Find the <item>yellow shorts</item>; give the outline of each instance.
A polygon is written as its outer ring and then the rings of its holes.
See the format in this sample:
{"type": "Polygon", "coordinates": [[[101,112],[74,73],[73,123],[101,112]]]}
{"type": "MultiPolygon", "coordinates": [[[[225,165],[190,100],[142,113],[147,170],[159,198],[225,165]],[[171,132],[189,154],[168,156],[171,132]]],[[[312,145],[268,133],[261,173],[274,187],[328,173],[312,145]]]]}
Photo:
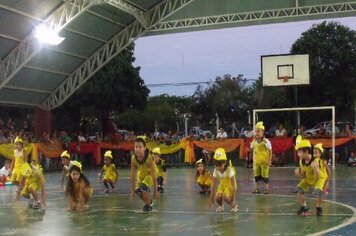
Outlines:
{"type": "Polygon", "coordinates": [[[109,181],[113,183],[117,182],[116,181],[116,176],[114,175],[105,175],[104,178],[104,180],[109,181]]]}
{"type": "Polygon", "coordinates": [[[217,194],[221,194],[226,197],[232,197],[232,195],[231,186],[229,185],[219,184],[218,189],[216,193],[217,194]]]}
{"type": "Polygon", "coordinates": [[[318,189],[322,191],[323,191],[323,190],[326,180],[325,178],[321,178],[318,180],[313,184],[312,184],[305,179],[301,180],[298,185],[298,187],[302,189],[305,192],[307,192],[309,189],[310,188],[314,187],[314,189],[318,189]]]}
{"type": "Polygon", "coordinates": [[[209,178],[204,178],[203,176],[199,176],[197,180],[197,183],[200,185],[209,186],[209,189],[212,185],[212,180],[209,178]]]}
{"type": "Polygon", "coordinates": [[[37,192],[40,188],[40,186],[38,182],[33,182],[35,183],[27,184],[25,185],[21,192],[21,195],[24,196],[28,196],[30,193],[30,189],[32,189],[32,190],[37,192]]]}
{"type": "Polygon", "coordinates": [[[144,184],[150,188],[153,186],[153,180],[151,175],[147,175],[142,178],[138,178],[138,180],[136,184],[136,189],[141,188],[141,185],[144,184]]]}
{"type": "Polygon", "coordinates": [[[12,172],[11,179],[12,182],[16,182],[14,181],[20,182],[21,178],[21,168],[14,168],[12,172]]]}
{"type": "Polygon", "coordinates": [[[267,163],[263,163],[261,164],[254,164],[253,166],[254,174],[255,178],[257,176],[262,176],[264,178],[269,178],[269,165],[267,163]]]}

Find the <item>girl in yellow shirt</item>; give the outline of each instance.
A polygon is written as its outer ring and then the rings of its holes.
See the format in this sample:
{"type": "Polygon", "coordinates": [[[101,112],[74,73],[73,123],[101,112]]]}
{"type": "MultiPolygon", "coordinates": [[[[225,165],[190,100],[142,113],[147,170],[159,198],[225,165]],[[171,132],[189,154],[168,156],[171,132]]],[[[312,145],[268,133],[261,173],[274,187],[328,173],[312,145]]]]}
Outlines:
{"type": "Polygon", "coordinates": [[[119,175],[114,163],[112,163],[113,158],[112,153],[110,150],[108,151],[106,151],[104,155],[104,161],[105,165],[104,165],[100,174],[99,181],[100,183],[101,181],[102,175],[105,173],[103,181],[104,184],[106,189],[104,191],[105,193],[109,193],[109,185],[111,186],[111,190],[110,192],[115,192],[115,186],[119,175]]]}
{"type": "Polygon", "coordinates": [[[203,162],[203,159],[201,159],[196,162],[196,174],[195,178],[197,182],[201,189],[199,194],[203,194],[210,193],[212,184],[212,177],[209,172],[208,169],[207,171],[203,162]]]}
{"type": "Polygon", "coordinates": [[[21,168],[27,161],[27,155],[24,150],[23,145],[23,141],[21,138],[17,137],[14,142],[15,144],[14,157],[11,164],[11,170],[12,168],[11,174],[12,172],[11,180],[13,184],[18,186],[20,185],[21,175],[20,170],[21,172],[21,168]]]}

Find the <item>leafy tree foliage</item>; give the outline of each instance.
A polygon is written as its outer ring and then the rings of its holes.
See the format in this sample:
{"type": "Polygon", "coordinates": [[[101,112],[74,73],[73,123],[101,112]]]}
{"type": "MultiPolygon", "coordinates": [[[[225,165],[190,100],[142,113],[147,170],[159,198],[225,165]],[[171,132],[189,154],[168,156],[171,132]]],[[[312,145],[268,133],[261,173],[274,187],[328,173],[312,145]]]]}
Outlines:
{"type": "MultiPolygon", "coordinates": [[[[309,86],[302,87],[298,88],[299,104],[303,106],[311,106],[336,105],[337,120],[353,120],[356,98],[356,32],[336,22],[324,22],[314,26],[302,34],[300,38],[292,45],[291,54],[309,54],[310,58],[310,74],[311,78],[309,86]]],[[[325,117],[320,119],[326,119],[325,117]]]]}

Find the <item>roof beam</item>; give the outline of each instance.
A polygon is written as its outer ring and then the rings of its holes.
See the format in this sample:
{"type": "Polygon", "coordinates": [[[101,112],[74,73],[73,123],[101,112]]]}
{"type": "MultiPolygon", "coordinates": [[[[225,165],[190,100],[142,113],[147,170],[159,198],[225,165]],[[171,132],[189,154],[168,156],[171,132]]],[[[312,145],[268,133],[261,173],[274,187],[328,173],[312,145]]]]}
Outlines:
{"type": "Polygon", "coordinates": [[[149,27],[145,28],[138,20],[134,21],[123,30],[116,35],[107,43],[98,50],[58,87],[41,105],[42,108],[50,110],[59,106],[62,104],[93,75],[113,58],[116,56],[136,39],[145,33],[156,24],[193,2],[195,0],[165,0],[154,7],[147,12],[149,20],[149,27]]]}
{"type": "Polygon", "coordinates": [[[29,88],[19,87],[17,86],[7,85],[3,88],[6,88],[16,90],[31,92],[42,93],[51,94],[52,91],[46,90],[33,89],[29,88]]]}
{"type": "Polygon", "coordinates": [[[33,107],[37,106],[37,104],[31,103],[20,102],[8,101],[0,100],[0,104],[12,105],[21,106],[26,106],[33,107]]]}
{"type": "MultiPolygon", "coordinates": [[[[0,89],[4,87],[19,70],[27,63],[41,50],[42,46],[35,37],[35,30],[33,30],[0,64],[0,89]]],[[[63,4],[48,17],[44,22],[46,24],[51,28],[58,32],[66,26],[70,22],[77,17],[91,6],[98,3],[97,1],[83,0],[68,0],[63,4]]]]}
{"type": "Polygon", "coordinates": [[[325,4],[309,6],[301,6],[297,4],[295,7],[288,8],[272,9],[257,11],[235,13],[212,16],[208,16],[185,19],[176,20],[160,22],[153,27],[150,31],[155,32],[179,29],[188,28],[211,26],[223,24],[238,23],[257,21],[276,19],[282,19],[296,17],[302,17],[320,15],[325,15],[356,12],[356,2],[354,1],[343,3],[337,3],[325,4]]]}
{"type": "Polygon", "coordinates": [[[21,42],[21,40],[17,38],[7,35],[0,33],[0,37],[3,38],[15,41],[20,42],[21,42]]]}
{"type": "Polygon", "coordinates": [[[144,26],[146,29],[149,25],[148,24],[148,16],[146,12],[134,6],[123,0],[102,0],[105,2],[123,11],[132,15],[136,18],[136,20],[140,22],[142,26],[144,26]]]}

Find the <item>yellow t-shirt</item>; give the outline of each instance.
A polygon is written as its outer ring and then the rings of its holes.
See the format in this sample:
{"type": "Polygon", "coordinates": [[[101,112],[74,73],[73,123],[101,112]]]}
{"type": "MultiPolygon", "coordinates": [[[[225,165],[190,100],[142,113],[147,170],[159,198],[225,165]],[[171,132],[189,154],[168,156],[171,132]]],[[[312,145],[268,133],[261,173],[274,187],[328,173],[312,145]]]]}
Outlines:
{"type": "Polygon", "coordinates": [[[264,138],[259,142],[258,140],[254,139],[251,143],[250,147],[253,151],[254,160],[254,164],[259,165],[263,164],[267,164],[269,163],[270,153],[268,152],[272,151],[272,147],[271,143],[268,139],[264,138]]]}
{"type": "Polygon", "coordinates": [[[314,175],[314,171],[312,165],[312,164],[315,160],[315,158],[313,156],[311,160],[309,163],[305,163],[305,161],[301,159],[300,158],[299,164],[302,171],[306,173],[306,177],[304,178],[307,183],[311,185],[315,185],[314,184],[316,180],[314,175]]]}
{"type": "Polygon", "coordinates": [[[150,159],[150,161],[155,162],[150,154],[145,154],[145,156],[143,160],[142,161],[138,161],[135,155],[133,155],[131,160],[131,164],[135,165],[135,166],[137,170],[137,176],[139,180],[142,179],[144,179],[145,176],[150,175],[151,175],[151,170],[148,164],[150,159]]]}

